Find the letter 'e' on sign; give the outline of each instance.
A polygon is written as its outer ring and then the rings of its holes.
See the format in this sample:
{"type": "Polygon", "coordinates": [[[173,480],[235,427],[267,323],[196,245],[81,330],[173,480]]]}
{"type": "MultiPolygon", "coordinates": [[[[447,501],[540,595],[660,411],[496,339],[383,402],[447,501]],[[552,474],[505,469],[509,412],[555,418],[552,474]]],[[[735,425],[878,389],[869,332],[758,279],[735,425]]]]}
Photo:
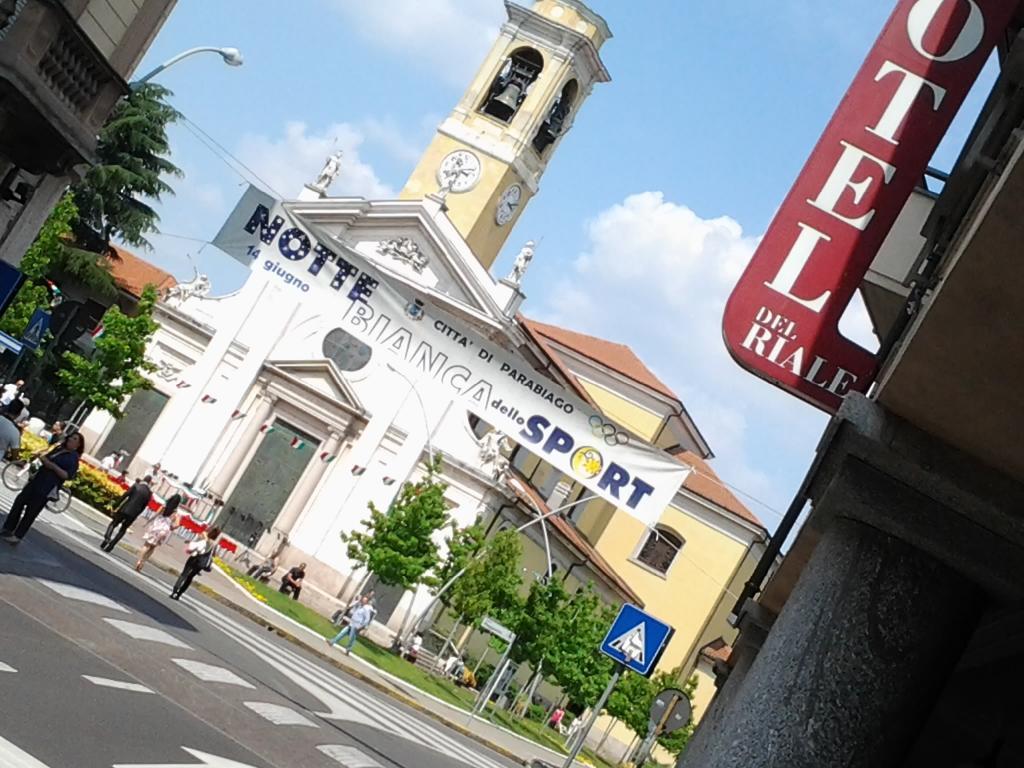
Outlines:
{"type": "Polygon", "coordinates": [[[723,324],[724,339],[732,356],[744,368],[824,410],[835,411],[848,391],[866,392],[877,369],[876,356],[839,334],[838,323],[995,44],[1007,26],[1020,0],[900,0],[727,302],[723,324]]]}

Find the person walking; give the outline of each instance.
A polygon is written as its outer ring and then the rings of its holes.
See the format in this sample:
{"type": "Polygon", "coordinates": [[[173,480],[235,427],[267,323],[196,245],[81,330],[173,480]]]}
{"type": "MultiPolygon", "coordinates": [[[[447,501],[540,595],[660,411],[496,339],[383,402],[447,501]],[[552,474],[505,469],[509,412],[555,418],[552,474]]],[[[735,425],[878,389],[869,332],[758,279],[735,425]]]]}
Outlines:
{"type": "Polygon", "coordinates": [[[141,572],[145,564],[156,549],[167,541],[174,530],[179,527],[178,508],[182,499],[181,494],[175,494],[168,499],[160,513],[149,522],[143,534],[143,545],[138,559],[135,565],[135,571],[141,572]]]}
{"type": "Polygon", "coordinates": [[[364,595],[349,617],[348,622],[336,636],[325,641],[332,647],[339,644],[347,636],[347,642],[343,649],[346,654],[350,654],[358,635],[371,623],[374,613],[368,597],[364,595]]]}
{"type": "Polygon", "coordinates": [[[202,572],[211,570],[217,543],[221,532],[219,528],[215,527],[203,533],[196,539],[187,545],[186,551],[189,556],[186,561],[170,595],[172,599],[179,600],[184,592],[188,590],[194,578],[202,572]]]}
{"type": "Polygon", "coordinates": [[[106,552],[112,552],[114,548],[131,526],[147,508],[152,498],[151,476],[147,475],[137,481],[118,499],[110,523],[107,528],[100,546],[106,552]]]}
{"type": "Polygon", "coordinates": [[[15,422],[21,408],[20,401],[14,401],[0,407],[0,458],[5,458],[10,461],[16,460],[21,444],[21,431],[17,426],[15,422]]]}
{"type": "Polygon", "coordinates": [[[59,446],[39,458],[41,466],[13,501],[11,508],[0,531],[0,538],[12,545],[17,545],[22,540],[49,499],[58,492],[63,483],[74,478],[77,474],[84,443],[82,435],[76,432],[67,436],[59,446]]]}
{"type": "Polygon", "coordinates": [[[6,405],[19,396],[24,385],[24,381],[19,379],[19,380],[4,385],[2,389],[2,395],[0,395],[0,405],[6,405]]]}

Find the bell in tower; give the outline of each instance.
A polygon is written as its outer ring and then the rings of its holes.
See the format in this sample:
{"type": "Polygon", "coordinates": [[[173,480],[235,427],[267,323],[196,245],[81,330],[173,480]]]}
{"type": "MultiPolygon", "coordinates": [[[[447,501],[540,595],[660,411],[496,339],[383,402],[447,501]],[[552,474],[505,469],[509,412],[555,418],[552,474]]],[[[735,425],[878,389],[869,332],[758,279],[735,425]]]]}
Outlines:
{"type": "Polygon", "coordinates": [[[506,123],[510,121],[526,97],[531,87],[543,69],[543,60],[539,52],[530,48],[523,48],[514,52],[505,62],[502,69],[492,83],[483,107],[485,113],[506,123]]]}
{"type": "Polygon", "coordinates": [[[432,142],[400,194],[403,199],[414,199],[442,193],[449,217],[479,261],[488,269],[497,257],[522,210],[539,190],[540,180],[560,141],[567,135],[594,85],[611,79],[600,57],[600,48],[612,35],[605,21],[579,0],[535,0],[529,8],[507,1],[508,19],[486,60],[458,105],[439,127],[432,142]]]}

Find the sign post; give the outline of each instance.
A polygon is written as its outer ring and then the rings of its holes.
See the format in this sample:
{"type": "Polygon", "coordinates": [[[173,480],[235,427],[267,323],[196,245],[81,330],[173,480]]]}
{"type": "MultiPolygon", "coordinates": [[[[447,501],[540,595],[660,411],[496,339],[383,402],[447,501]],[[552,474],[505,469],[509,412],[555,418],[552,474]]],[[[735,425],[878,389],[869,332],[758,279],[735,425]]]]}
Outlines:
{"type": "Polygon", "coordinates": [[[593,727],[603,708],[625,669],[624,665],[620,663],[616,666],[607,686],[599,699],[595,704],[584,726],[580,731],[574,746],[561,768],[572,768],[575,761],[583,747],[587,736],[593,727]]]}
{"type": "Polygon", "coordinates": [[[480,695],[471,712],[471,718],[483,710],[497,686],[509,661],[509,656],[516,638],[514,633],[490,617],[486,617],[481,624],[481,628],[507,643],[505,650],[494,670],[484,690],[480,695]]]}
{"type": "Polygon", "coordinates": [[[692,705],[689,698],[684,692],[677,689],[670,688],[664,690],[657,695],[652,703],[649,718],[649,729],[646,737],[637,752],[635,764],[641,767],[648,760],[657,738],[674,732],[687,725],[692,717],[692,705]]]}
{"type": "Polygon", "coordinates": [[[612,691],[626,668],[647,678],[651,675],[674,632],[672,627],[633,605],[624,604],[598,649],[616,662],[615,670],[605,690],[593,708],[562,768],[572,768],[573,764],[583,747],[587,737],[612,691]]]}

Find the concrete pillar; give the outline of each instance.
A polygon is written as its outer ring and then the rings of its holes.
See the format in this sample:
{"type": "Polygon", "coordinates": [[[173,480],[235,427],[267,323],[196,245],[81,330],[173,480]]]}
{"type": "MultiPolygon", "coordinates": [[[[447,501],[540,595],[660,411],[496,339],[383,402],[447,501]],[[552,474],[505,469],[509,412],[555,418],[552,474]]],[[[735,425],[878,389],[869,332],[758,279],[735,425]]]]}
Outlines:
{"type": "Polygon", "coordinates": [[[966,644],[985,600],[966,578],[908,544],[861,523],[838,518],[825,533],[756,659],[734,694],[725,721],[701,744],[700,759],[680,758],[685,768],[802,768],[886,768],[899,765],[934,703],[934,698],[966,644]]]}
{"type": "Polygon", "coordinates": [[[276,398],[264,395],[259,397],[255,402],[246,424],[235,446],[230,452],[210,486],[211,490],[223,497],[249,452],[250,447],[257,436],[261,427],[270,419],[274,409],[276,398]]]}
{"type": "Polygon", "coordinates": [[[319,459],[319,453],[324,452],[332,454],[338,450],[342,438],[338,432],[331,432],[328,438],[318,451],[313,460],[313,466],[309,468],[295,489],[284,511],[280,514],[272,527],[274,533],[282,540],[287,538],[298,518],[305,509],[313,494],[326,472],[328,465],[319,459]]]}

